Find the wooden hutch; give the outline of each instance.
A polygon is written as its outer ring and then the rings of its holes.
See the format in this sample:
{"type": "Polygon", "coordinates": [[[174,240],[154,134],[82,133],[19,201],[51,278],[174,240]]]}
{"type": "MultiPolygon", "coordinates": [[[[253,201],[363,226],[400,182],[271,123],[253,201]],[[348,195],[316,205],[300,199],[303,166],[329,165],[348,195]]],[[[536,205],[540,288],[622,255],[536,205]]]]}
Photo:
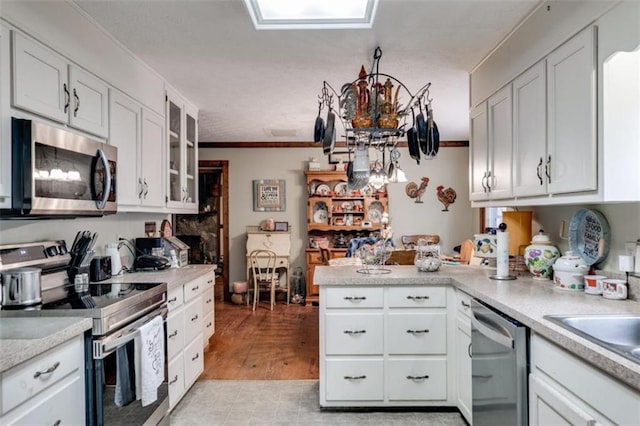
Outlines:
{"type": "Polygon", "coordinates": [[[345,171],[305,171],[308,195],[307,212],[307,231],[308,243],[306,251],[306,271],[307,293],[306,301],[307,305],[318,301],[319,289],[313,282],[314,268],[322,263],[319,247],[324,246],[329,247],[332,258],[346,257],[349,241],[355,237],[367,237],[378,233],[381,227],[382,214],[388,211],[388,204],[386,186],[378,191],[369,186],[357,191],[350,191],[347,186],[347,177],[345,171]]]}

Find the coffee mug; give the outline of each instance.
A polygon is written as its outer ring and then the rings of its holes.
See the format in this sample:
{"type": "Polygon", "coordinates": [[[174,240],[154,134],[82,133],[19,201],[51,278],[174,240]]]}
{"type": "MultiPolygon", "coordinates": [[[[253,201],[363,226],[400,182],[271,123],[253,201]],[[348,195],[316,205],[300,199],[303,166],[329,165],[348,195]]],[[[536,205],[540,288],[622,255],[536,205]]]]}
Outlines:
{"type": "Polygon", "coordinates": [[[603,289],[603,297],[610,299],[626,299],[628,294],[627,289],[626,281],[621,279],[605,279],[602,281],[603,289]]]}
{"type": "Polygon", "coordinates": [[[586,294],[601,295],[603,292],[603,280],[607,278],[606,276],[596,275],[584,275],[585,288],[584,289],[586,294]]]}

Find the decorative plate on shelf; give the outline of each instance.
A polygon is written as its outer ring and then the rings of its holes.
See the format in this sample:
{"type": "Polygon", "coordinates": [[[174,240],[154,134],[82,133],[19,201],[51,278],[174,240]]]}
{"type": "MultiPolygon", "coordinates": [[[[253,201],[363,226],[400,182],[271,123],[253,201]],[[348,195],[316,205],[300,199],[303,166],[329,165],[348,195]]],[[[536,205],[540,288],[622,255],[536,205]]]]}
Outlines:
{"type": "Polygon", "coordinates": [[[330,187],[329,186],[325,184],[320,184],[316,189],[315,193],[318,195],[325,196],[329,195],[330,191],[330,187]]]}
{"type": "Polygon", "coordinates": [[[363,196],[364,196],[368,197],[373,196],[374,192],[373,188],[368,184],[361,188],[360,191],[363,196]]]}
{"type": "Polygon", "coordinates": [[[354,206],[353,202],[349,201],[346,201],[341,204],[342,210],[346,212],[350,212],[354,210],[354,206]]]}
{"type": "Polygon", "coordinates": [[[324,224],[328,223],[328,212],[326,204],[322,202],[319,202],[314,205],[313,210],[313,222],[316,223],[324,223],[324,224]]]}
{"type": "Polygon", "coordinates": [[[379,202],[374,202],[369,206],[368,213],[368,219],[373,223],[380,223],[382,218],[382,213],[384,212],[384,208],[382,204],[379,202]]]}
{"type": "Polygon", "coordinates": [[[349,193],[346,182],[338,182],[334,187],[334,191],[337,197],[338,196],[345,196],[349,194],[349,193]]]}

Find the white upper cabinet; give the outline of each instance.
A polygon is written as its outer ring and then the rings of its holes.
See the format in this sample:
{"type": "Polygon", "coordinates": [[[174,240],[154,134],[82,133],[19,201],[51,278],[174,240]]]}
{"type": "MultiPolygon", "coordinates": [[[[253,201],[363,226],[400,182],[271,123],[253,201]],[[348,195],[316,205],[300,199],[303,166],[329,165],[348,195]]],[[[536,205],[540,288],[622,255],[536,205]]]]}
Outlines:
{"type": "Polygon", "coordinates": [[[13,55],[13,94],[12,103],[14,107],[23,109],[101,137],[106,137],[108,130],[108,86],[102,81],[74,65],[53,51],[19,33],[12,31],[13,55]]]}
{"type": "MultiPolygon", "coordinates": [[[[2,101],[0,104],[0,209],[11,207],[11,174],[12,170],[11,161],[11,142],[10,115],[8,109],[8,101],[2,101]]],[[[9,42],[8,31],[0,25],[0,99],[8,99],[10,91],[9,86],[9,42]]]]}
{"type": "Polygon", "coordinates": [[[167,206],[172,209],[177,209],[196,213],[198,208],[197,177],[197,109],[187,104],[183,98],[174,91],[167,89],[166,107],[167,131],[168,171],[167,206]]]}
{"type": "Polygon", "coordinates": [[[547,169],[547,183],[548,193],[555,194],[597,190],[596,86],[596,76],[595,27],[590,27],[583,31],[550,54],[547,59],[547,80],[548,105],[547,112],[548,151],[545,165],[547,169]]]}
{"type": "Polygon", "coordinates": [[[165,172],[164,163],[164,122],[163,118],[144,108],[136,102],[118,91],[111,90],[110,99],[110,112],[109,143],[118,147],[118,209],[124,211],[146,211],[145,207],[152,207],[154,211],[165,206],[164,193],[164,181],[163,176],[165,172]]]}
{"type": "Polygon", "coordinates": [[[471,157],[470,194],[472,200],[491,200],[508,198],[512,196],[512,110],[511,85],[510,84],[471,111],[470,123],[471,133],[471,157]]]}
{"type": "Polygon", "coordinates": [[[545,163],[547,159],[546,142],[546,93],[545,62],[541,61],[513,81],[513,148],[514,159],[513,180],[515,196],[528,196],[545,195],[547,188],[547,180],[545,163]]]}

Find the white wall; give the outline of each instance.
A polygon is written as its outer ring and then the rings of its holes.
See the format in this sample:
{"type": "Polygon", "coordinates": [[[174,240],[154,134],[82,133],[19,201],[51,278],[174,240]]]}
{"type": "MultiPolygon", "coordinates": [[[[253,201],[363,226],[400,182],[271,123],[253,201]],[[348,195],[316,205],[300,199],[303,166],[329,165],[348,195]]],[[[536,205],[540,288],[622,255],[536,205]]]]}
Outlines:
{"type": "MultiPolygon", "coordinates": [[[[259,148],[245,149],[225,148],[199,150],[199,160],[229,160],[229,221],[227,225],[230,242],[230,283],[245,278],[245,226],[257,226],[264,219],[272,216],[275,220],[289,222],[292,241],[291,267],[305,267],[307,196],[304,172],[311,157],[316,157],[324,168],[330,168],[320,146],[316,148],[259,148]],[[286,212],[253,212],[252,183],[253,179],[286,179],[286,212]]],[[[422,161],[419,166],[409,157],[407,148],[399,148],[402,154],[400,164],[410,181],[418,182],[422,176],[429,177],[430,183],[420,205],[405,195],[405,183],[388,186],[391,224],[396,245],[401,235],[422,233],[437,234],[441,235],[443,251],[448,252],[465,239],[471,238],[474,228],[474,216],[468,200],[468,148],[442,148],[436,160],[422,161]],[[454,188],[458,196],[456,202],[449,207],[450,212],[442,212],[443,207],[436,198],[437,185],[454,188]]]]}
{"type": "Polygon", "coordinates": [[[572,215],[581,208],[588,208],[600,211],[604,216],[609,224],[611,237],[610,251],[606,259],[597,265],[598,269],[610,271],[618,271],[618,255],[624,254],[624,242],[634,242],[640,238],[640,203],[602,204],[582,206],[578,205],[566,206],[553,206],[519,209],[533,211],[533,230],[537,232],[542,227],[563,253],[569,249],[567,241],[559,238],[560,222],[565,220],[567,232],[572,215]]]}
{"type": "MultiPolygon", "coordinates": [[[[85,218],[54,220],[0,220],[0,244],[6,244],[48,240],[57,240],[62,239],[67,242],[67,247],[70,248],[77,232],[87,230],[98,233],[95,247],[96,255],[104,255],[104,244],[116,241],[118,236],[130,239],[144,236],[144,225],[146,221],[155,221],[158,232],[163,219],[168,219],[168,215],[133,213],[119,213],[115,215],[98,218],[85,218]]],[[[123,248],[121,252],[122,257],[127,257],[127,251],[123,248]]],[[[127,266],[131,266],[131,263],[122,263],[127,266]]]]}

